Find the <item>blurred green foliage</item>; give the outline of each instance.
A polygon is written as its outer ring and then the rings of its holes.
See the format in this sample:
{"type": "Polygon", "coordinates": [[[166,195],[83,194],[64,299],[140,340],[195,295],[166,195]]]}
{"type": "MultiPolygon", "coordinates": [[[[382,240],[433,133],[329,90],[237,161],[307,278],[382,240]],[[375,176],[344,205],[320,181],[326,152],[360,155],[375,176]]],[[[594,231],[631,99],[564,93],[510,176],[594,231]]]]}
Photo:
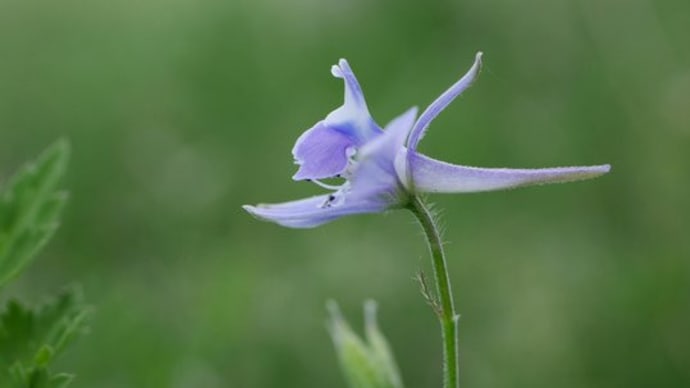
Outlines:
{"type": "Polygon", "coordinates": [[[408,213],[353,217],[313,230],[296,231],[257,221],[242,212],[241,204],[287,200],[321,191],[309,184],[292,182],[291,146],[299,134],[340,104],[343,85],[329,75],[329,66],[346,56],[361,81],[374,117],[382,124],[413,105],[425,106],[465,71],[477,50],[485,51],[485,68],[478,82],[434,122],[421,150],[440,159],[470,165],[524,167],[612,163],[613,173],[595,181],[486,194],[432,197],[444,215],[448,254],[460,320],[461,380],[465,387],[678,387],[690,385],[690,201],[690,109],[689,1],[681,0],[430,1],[393,0],[201,1],[93,1],[1,0],[0,5],[0,178],[3,182],[28,157],[60,135],[71,138],[74,160],[66,181],[72,195],[64,223],[42,260],[6,292],[30,300],[77,279],[96,308],[91,334],[60,359],[60,369],[77,373],[73,387],[345,387],[325,327],[325,299],[338,299],[346,316],[356,316],[362,301],[371,296],[382,305],[380,324],[393,346],[407,387],[439,386],[441,350],[437,324],[411,277],[429,261],[423,241],[408,213]]]}
{"type": "Polygon", "coordinates": [[[54,145],[43,154],[36,163],[29,164],[11,180],[0,194],[0,289],[4,286],[26,266],[54,233],[66,198],[65,192],[58,191],[58,186],[63,176],[69,153],[67,142],[61,141],[54,145]]]}
{"type": "Polygon", "coordinates": [[[1,371],[0,387],[7,388],[65,388],[73,381],[74,375],[65,373],[53,373],[48,370],[49,366],[71,341],[86,330],[85,322],[89,312],[84,305],[79,289],[64,290],[57,298],[35,309],[27,307],[15,300],[9,302],[0,316],[0,366],[7,369],[1,371]]]}
{"type": "MultiPolygon", "coordinates": [[[[88,312],[77,289],[73,288],[64,291],[53,300],[36,308],[26,306],[17,300],[11,300],[0,309],[0,388],[65,388],[74,378],[70,374],[49,372],[48,367],[74,338],[85,330],[85,322],[88,312]]],[[[58,189],[69,157],[69,147],[65,141],[58,141],[41,155],[36,162],[27,164],[8,182],[1,186],[0,197],[0,291],[11,280],[24,270],[54,233],[67,195],[58,189]]]]}

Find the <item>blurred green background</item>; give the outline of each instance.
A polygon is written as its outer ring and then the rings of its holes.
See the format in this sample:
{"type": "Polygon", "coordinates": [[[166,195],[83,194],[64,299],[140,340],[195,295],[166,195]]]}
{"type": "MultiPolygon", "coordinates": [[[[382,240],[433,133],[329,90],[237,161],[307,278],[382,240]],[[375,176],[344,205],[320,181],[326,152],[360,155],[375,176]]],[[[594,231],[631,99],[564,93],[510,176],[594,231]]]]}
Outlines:
{"type": "Polygon", "coordinates": [[[380,321],[395,349],[407,387],[440,387],[440,342],[438,325],[411,277],[429,261],[420,232],[408,213],[350,217],[311,231],[290,230],[254,220],[240,209],[241,204],[284,201],[321,192],[315,185],[291,182],[293,140],[342,102],[342,84],[328,73],[340,56],[349,60],[361,82],[373,115],[381,125],[413,105],[424,107],[469,68],[476,51],[484,50],[485,67],[478,83],[438,118],[420,148],[434,157],[467,165],[525,167],[612,163],[613,173],[594,181],[485,194],[432,197],[443,215],[451,273],[460,314],[461,378],[464,387],[690,387],[690,2],[683,0],[374,1],[370,0],[146,1],[0,0],[0,179],[4,179],[61,135],[72,140],[73,156],[66,185],[72,194],[62,227],[41,257],[11,290],[11,294],[33,302],[69,283],[82,283],[87,299],[96,307],[91,334],[77,342],[61,361],[60,369],[77,373],[76,387],[345,387],[325,326],[325,300],[336,298],[353,324],[360,326],[362,300],[374,297],[380,304],[380,321]]]}

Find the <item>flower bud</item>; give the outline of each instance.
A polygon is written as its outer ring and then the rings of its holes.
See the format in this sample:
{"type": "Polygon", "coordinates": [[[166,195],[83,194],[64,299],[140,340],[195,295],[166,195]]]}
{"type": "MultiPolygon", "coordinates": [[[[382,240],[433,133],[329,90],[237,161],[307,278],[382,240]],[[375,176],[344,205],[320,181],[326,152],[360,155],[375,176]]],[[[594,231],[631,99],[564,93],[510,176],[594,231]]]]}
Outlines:
{"type": "Polygon", "coordinates": [[[341,367],[351,388],[403,388],[399,371],[388,343],[378,327],[376,319],[377,304],[372,300],[367,300],[364,305],[365,319],[365,335],[364,340],[357,335],[343,318],[337,304],[333,301],[328,302],[327,307],[331,316],[328,326],[337,354],[341,367]]]}

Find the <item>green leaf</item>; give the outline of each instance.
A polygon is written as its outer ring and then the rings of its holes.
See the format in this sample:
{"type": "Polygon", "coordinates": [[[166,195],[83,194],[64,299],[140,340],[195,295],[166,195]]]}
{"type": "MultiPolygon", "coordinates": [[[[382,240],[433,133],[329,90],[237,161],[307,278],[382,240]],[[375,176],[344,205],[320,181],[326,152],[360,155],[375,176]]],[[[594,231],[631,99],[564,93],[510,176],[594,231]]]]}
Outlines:
{"type": "Polygon", "coordinates": [[[21,365],[15,365],[9,376],[9,379],[0,380],[0,388],[66,388],[74,379],[73,375],[61,373],[51,375],[47,369],[39,367],[26,370],[21,370],[21,365]]]}
{"type": "MultiPolygon", "coordinates": [[[[83,303],[80,291],[74,288],[65,291],[56,298],[36,308],[31,308],[11,299],[0,313],[0,388],[64,388],[73,380],[72,375],[62,373],[54,374],[49,371],[48,367],[67,345],[79,334],[85,332],[85,322],[90,310],[83,303]]],[[[13,177],[0,191],[0,288],[5,285],[28,265],[56,230],[66,197],[58,188],[67,164],[69,153],[69,144],[62,139],[50,147],[33,163],[28,164],[13,177]]]]}
{"type": "Polygon", "coordinates": [[[10,180],[0,193],[0,288],[25,268],[50,238],[58,226],[60,214],[66,200],[66,194],[58,189],[68,161],[69,153],[69,144],[64,140],[60,140],[47,149],[35,162],[27,165],[10,180]]]}
{"type": "Polygon", "coordinates": [[[55,355],[55,351],[51,346],[47,345],[43,345],[37,352],[34,358],[34,364],[38,366],[43,367],[48,365],[55,355]]]}
{"type": "Polygon", "coordinates": [[[56,298],[33,310],[24,306],[15,300],[9,301],[5,310],[0,315],[0,365],[8,365],[18,361],[26,365],[47,366],[76,336],[85,331],[85,321],[89,313],[89,308],[84,305],[80,291],[76,288],[72,288],[63,292],[56,298]]]}
{"type": "Polygon", "coordinates": [[[44,368],[36,368],[30,375],[28,381],[26,384],[26,388],[50,388],[50,377],[48,371],[44,368]]]}
{"type": "MultiPolygon", "coordinates": [[[[22,364],[17,362],[11,366],[8,370],[9,379],[4,379],[0,380],[0,381],[15,382],[10,386],[19,386],[22,382],[27,381],[27,377],[28,373],[22,364]]],[[[0,383],[0,387],[4,388],[7,385],[1,385],[0,383]]]]}
{"type": "Polygon", "coordinates": [[[90,308],[84,305],[80,291],[74,287],[63,292],[56,298],[33,310],[13,300],[9,302],[0,316],[0,368],[11,368],[0,371],[0,380],[11,379],[19,383],[18,387],[64,387],[72,380],[71,375],[59,374],[51,376],[47,368],[68,344],[79,335],[86,331],[86,319],[90,312],[90,308]]]}

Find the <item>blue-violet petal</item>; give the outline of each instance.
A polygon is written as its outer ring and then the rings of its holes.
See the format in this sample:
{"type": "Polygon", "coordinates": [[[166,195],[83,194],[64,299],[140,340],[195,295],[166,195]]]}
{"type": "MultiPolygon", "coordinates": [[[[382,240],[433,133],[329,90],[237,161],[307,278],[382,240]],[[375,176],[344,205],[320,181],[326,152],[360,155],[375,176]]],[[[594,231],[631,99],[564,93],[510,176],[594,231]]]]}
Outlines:
{"type": "Polygon", "coordinates": [[[424,135],[431,121],[458,96],[472,84],[477,77],[480,71],[482,60],[482,51],[476,54],[475,60],[472,66],[465,75],[442,94],[433,102],[429,106],[420,116],[410,134],[407,146],[412,150],[416,150],[418,144],[424,135]]]}
{"type": "Polygon", "coordinates": [[[408,158],[413,176],[414,190],[420,192],[443,193],[462,193],[490,191],[515,188],[524,186],[568,182],[593,178],[610,172],[610,165],[563,167],[536,169],[482,168],[456,165],[436,160],[412,151],[408,151],[408,158]]]}

